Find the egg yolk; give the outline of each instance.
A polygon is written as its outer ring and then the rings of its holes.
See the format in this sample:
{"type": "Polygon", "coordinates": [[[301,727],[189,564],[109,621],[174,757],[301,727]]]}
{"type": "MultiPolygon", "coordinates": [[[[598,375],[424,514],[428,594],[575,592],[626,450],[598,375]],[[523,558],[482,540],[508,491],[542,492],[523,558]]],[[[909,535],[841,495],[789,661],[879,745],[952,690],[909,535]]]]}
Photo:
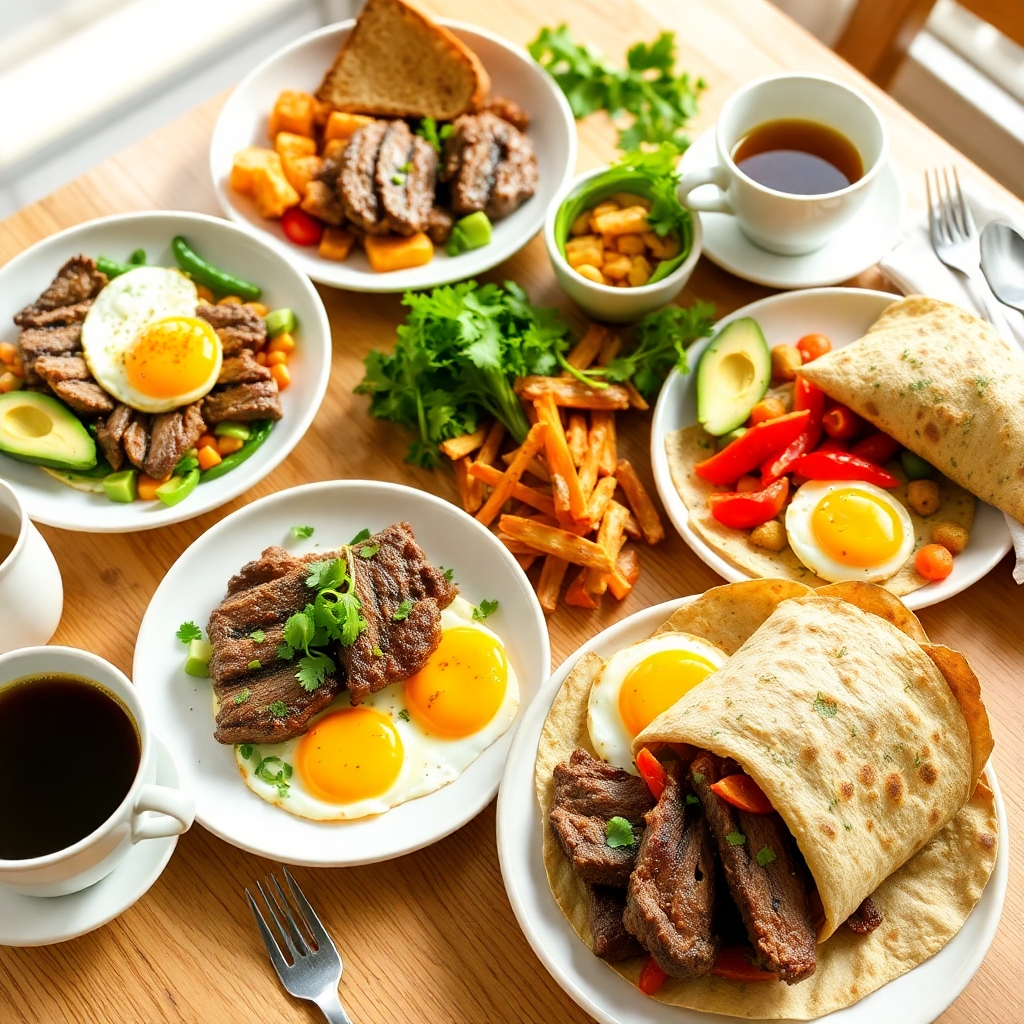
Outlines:
{"type": "Polygon", "coordinates": [[[418,673],[406,681],[406,699],[409,713],[425,731],[448,738],[458,738],[473,734],[488,724],[501,706],[505,693],[508,670],[505,653],[500,643],[487,633],[469,626],[445,631],[439,646],[418,673]]]}
{"type": "Polygon", "coordinates": [[[324,801],[343,804],[380,796],[394,784],[401,770],[404,754],[402,741],[390,717],[370,708],[358,707],[336,711],[319,720],[301,739],[296,754],[296,772],[313,795],[324,801]]]}
{"type": "Polygon", "coordinates": [[[673,705],[686,693],[718,668],[707,659],[690,651],[676,649],[657,652],[646,657],[629,671],[622,682],[619,695],[619,710],[622,721],[631,736],[636,736],[659,715],[673,705]]]}
{"type": "Polygon", "coordinates": [[[140,393],[155,398],[168,398],[192,392],[209,382],[216,368],[219,340],[212,326],[204,320],[188,317],[170,317],[150,323],[136,336],[126,354],[125,369],[128,382],[140,393]]]}
{"type": "Polygon", "coordinates": [[[899,517],[886,501],[875,494],[854,488],[844,488],[833,491],[820,500],[814,509],[811,518],[812,530],[821,548],[836,561],[854,567],[874,566],[896,555],[900,549],[903,541],[903,527],[899,517]]]}

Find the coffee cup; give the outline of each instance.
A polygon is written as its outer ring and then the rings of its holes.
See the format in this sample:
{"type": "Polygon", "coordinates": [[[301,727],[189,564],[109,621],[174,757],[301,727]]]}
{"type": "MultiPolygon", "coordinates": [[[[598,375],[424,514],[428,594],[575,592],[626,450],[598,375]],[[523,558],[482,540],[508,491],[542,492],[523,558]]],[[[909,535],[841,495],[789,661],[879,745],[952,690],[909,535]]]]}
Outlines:
{"type": "Polygon", "coordinates": [[[803,255],[824,247],[865,203],[888,157],[888,143],[885,125],[876,107],[859,91],[826,76],[786,73],[758,79],[741,88],[724,104],[715,127],[716,164],[685,173],[678,187],[679,202],[695,211],[733,215],[742,231],[758,246],[780,255],[803,255]],[[802,194],[770,188],[744,173],[733,158],[738,145],[754,128],[785,119],[815,122],[844,136],[859,153],[863,171],[857,180],[840,189],[820,194],[802,194]],[[718,196],[693,195],[701,186],[715,186],[718,196]]]}
{"type": "Polygon", "coordinates": [[[22,647],[44,644],[50,640],[57,628],[63,609],[63,589],[61,576],[56,562],[44,539],[29,518],[16,493],[6,482],[0,479],[0,610],[0,654],[22,647]]]}
{"type": "MultiPolygon", "coordinates": [[[[22,649],[0,656],[0,701],[6,701],[15,696],[24,712],[27,689],[44,685],[84,686],[98,689],[89,695],[89,701],[113,701],[130,721],[123,726],[136,740],[137,769],[115,761],[110,745],[104,750],[84,726],[74,748],[58,754],[59,769],[68,773],[89,773],[97,780],[116,765],[119,779],[124,779],[124,795],[111,813],[82,837],[44,855],[24,856],[21,851],[41,842],[36,836],[14,836],[16,815],[10,814],[0,824],[0,829],[7,829],[0,865],[0,884],[25,895],[52,897],[70,894],[91,886],[114,870],[137,842],[180,835],[193,823],[195,808],[191,798],[179,790],[155,784],[157,761],[154,740],[132,683],[117,668],[95,654],[68,647],[48,646],[22,649]]],[[[31,798],[33,785],[40,786],[42,800],[43,785],[27,771],[17,782],[31,798]]],[[[31,820],[44,822],[51,831],[61,829],[48,814],[40,813],[31,820]]],[[[111,793],[109,803],[113,804],[121,793],[111,793]]],[[[52,773],[45,784],[55,785],[52,773]]]]}

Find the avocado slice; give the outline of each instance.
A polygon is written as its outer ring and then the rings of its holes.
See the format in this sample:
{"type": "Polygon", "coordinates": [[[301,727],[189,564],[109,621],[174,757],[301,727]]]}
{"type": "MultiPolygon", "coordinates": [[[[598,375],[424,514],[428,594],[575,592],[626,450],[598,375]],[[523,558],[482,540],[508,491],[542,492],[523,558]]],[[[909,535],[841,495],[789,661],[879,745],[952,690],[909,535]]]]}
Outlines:
{"type": "Polygon", "coordinates": [[[25,390],[0,394],[0,451],[18,460],[57,469],[86,470],[96,466],[97,455],[95,442],[79,419],[63,403],[51,396],[25,390]]]}
{"type": "Polygon", "coordinates": [[[696,378],[698,419],[708,433],[714,436],[721,436],[743,425],[753,407],[765,395],[771,379],[771,360],[768,347],[758,323],[753,318],[742,318],[730,322],[711,340],[698,365],[696,378]]]}

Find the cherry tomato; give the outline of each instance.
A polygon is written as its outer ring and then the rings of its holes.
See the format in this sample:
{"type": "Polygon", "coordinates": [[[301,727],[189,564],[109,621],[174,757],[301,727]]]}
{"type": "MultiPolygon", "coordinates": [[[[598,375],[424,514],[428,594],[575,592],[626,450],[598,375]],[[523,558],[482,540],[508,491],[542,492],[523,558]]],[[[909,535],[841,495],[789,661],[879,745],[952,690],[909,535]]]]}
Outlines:
{"type": "Polygon", "coordinates": [[[291,207],[284,214],[281,219],[282,230],[288,239],[299,246],[309,246],[318,245],[323,234],[323,223],[298,207],[291,207]]]}
{"type": "Polygon", "coordinates": [[[840,404],[836,404],[826,411],[822,418],[822,428],[827,435],[833,438],[844,440],[852,439],[860,432],[863,421],[847,407],[840,404]]]}
{"type": "Polygon", "coordinates": [[[806,335],[797,342],[796,347],[800,353],[804,363],[808,363],[831,351],[832,347],[830,340],[826,336],[815,333],[806,335]]]}
{"type": "Polygon", "coordinates": [[[953,556],[944,546],[934,543],[930,543],[923,546],[917,553],[915,560],[915,568],[922,576],[931,581],[939,581],[949,576],[953,568],[953,556]]]}

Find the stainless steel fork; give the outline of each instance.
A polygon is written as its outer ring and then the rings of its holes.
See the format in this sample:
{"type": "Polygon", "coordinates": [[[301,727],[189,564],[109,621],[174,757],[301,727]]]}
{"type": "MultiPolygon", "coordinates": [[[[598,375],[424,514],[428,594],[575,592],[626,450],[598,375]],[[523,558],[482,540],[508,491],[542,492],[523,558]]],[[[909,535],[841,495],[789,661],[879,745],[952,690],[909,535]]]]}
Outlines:
{"type": "Polygon", "coordinates": [[[257,880],[256,886],[277,930],[272,929],[250,891],[245,890],[255,920],[272,963],[282,984],[292,996],[315,1003],[330,1024],[353,1024],[339,1000],[338,989],[343,969],[343,963],[336,947],[287,867],[282,867],[285,880],[305,931],[300,928],[288,899],[274,874],[268,874],[265,886],[257,880]]]}
{"type": "Polygon", "coordinates": [[[925,172],[930,234],[932,246],[941,262],[967,277],[985,309],[986,317],[1005,340],[1012,344],[1014,336],[981,270],[980,236],[962,192],[956,169],[943,168],[925,172]]]}

